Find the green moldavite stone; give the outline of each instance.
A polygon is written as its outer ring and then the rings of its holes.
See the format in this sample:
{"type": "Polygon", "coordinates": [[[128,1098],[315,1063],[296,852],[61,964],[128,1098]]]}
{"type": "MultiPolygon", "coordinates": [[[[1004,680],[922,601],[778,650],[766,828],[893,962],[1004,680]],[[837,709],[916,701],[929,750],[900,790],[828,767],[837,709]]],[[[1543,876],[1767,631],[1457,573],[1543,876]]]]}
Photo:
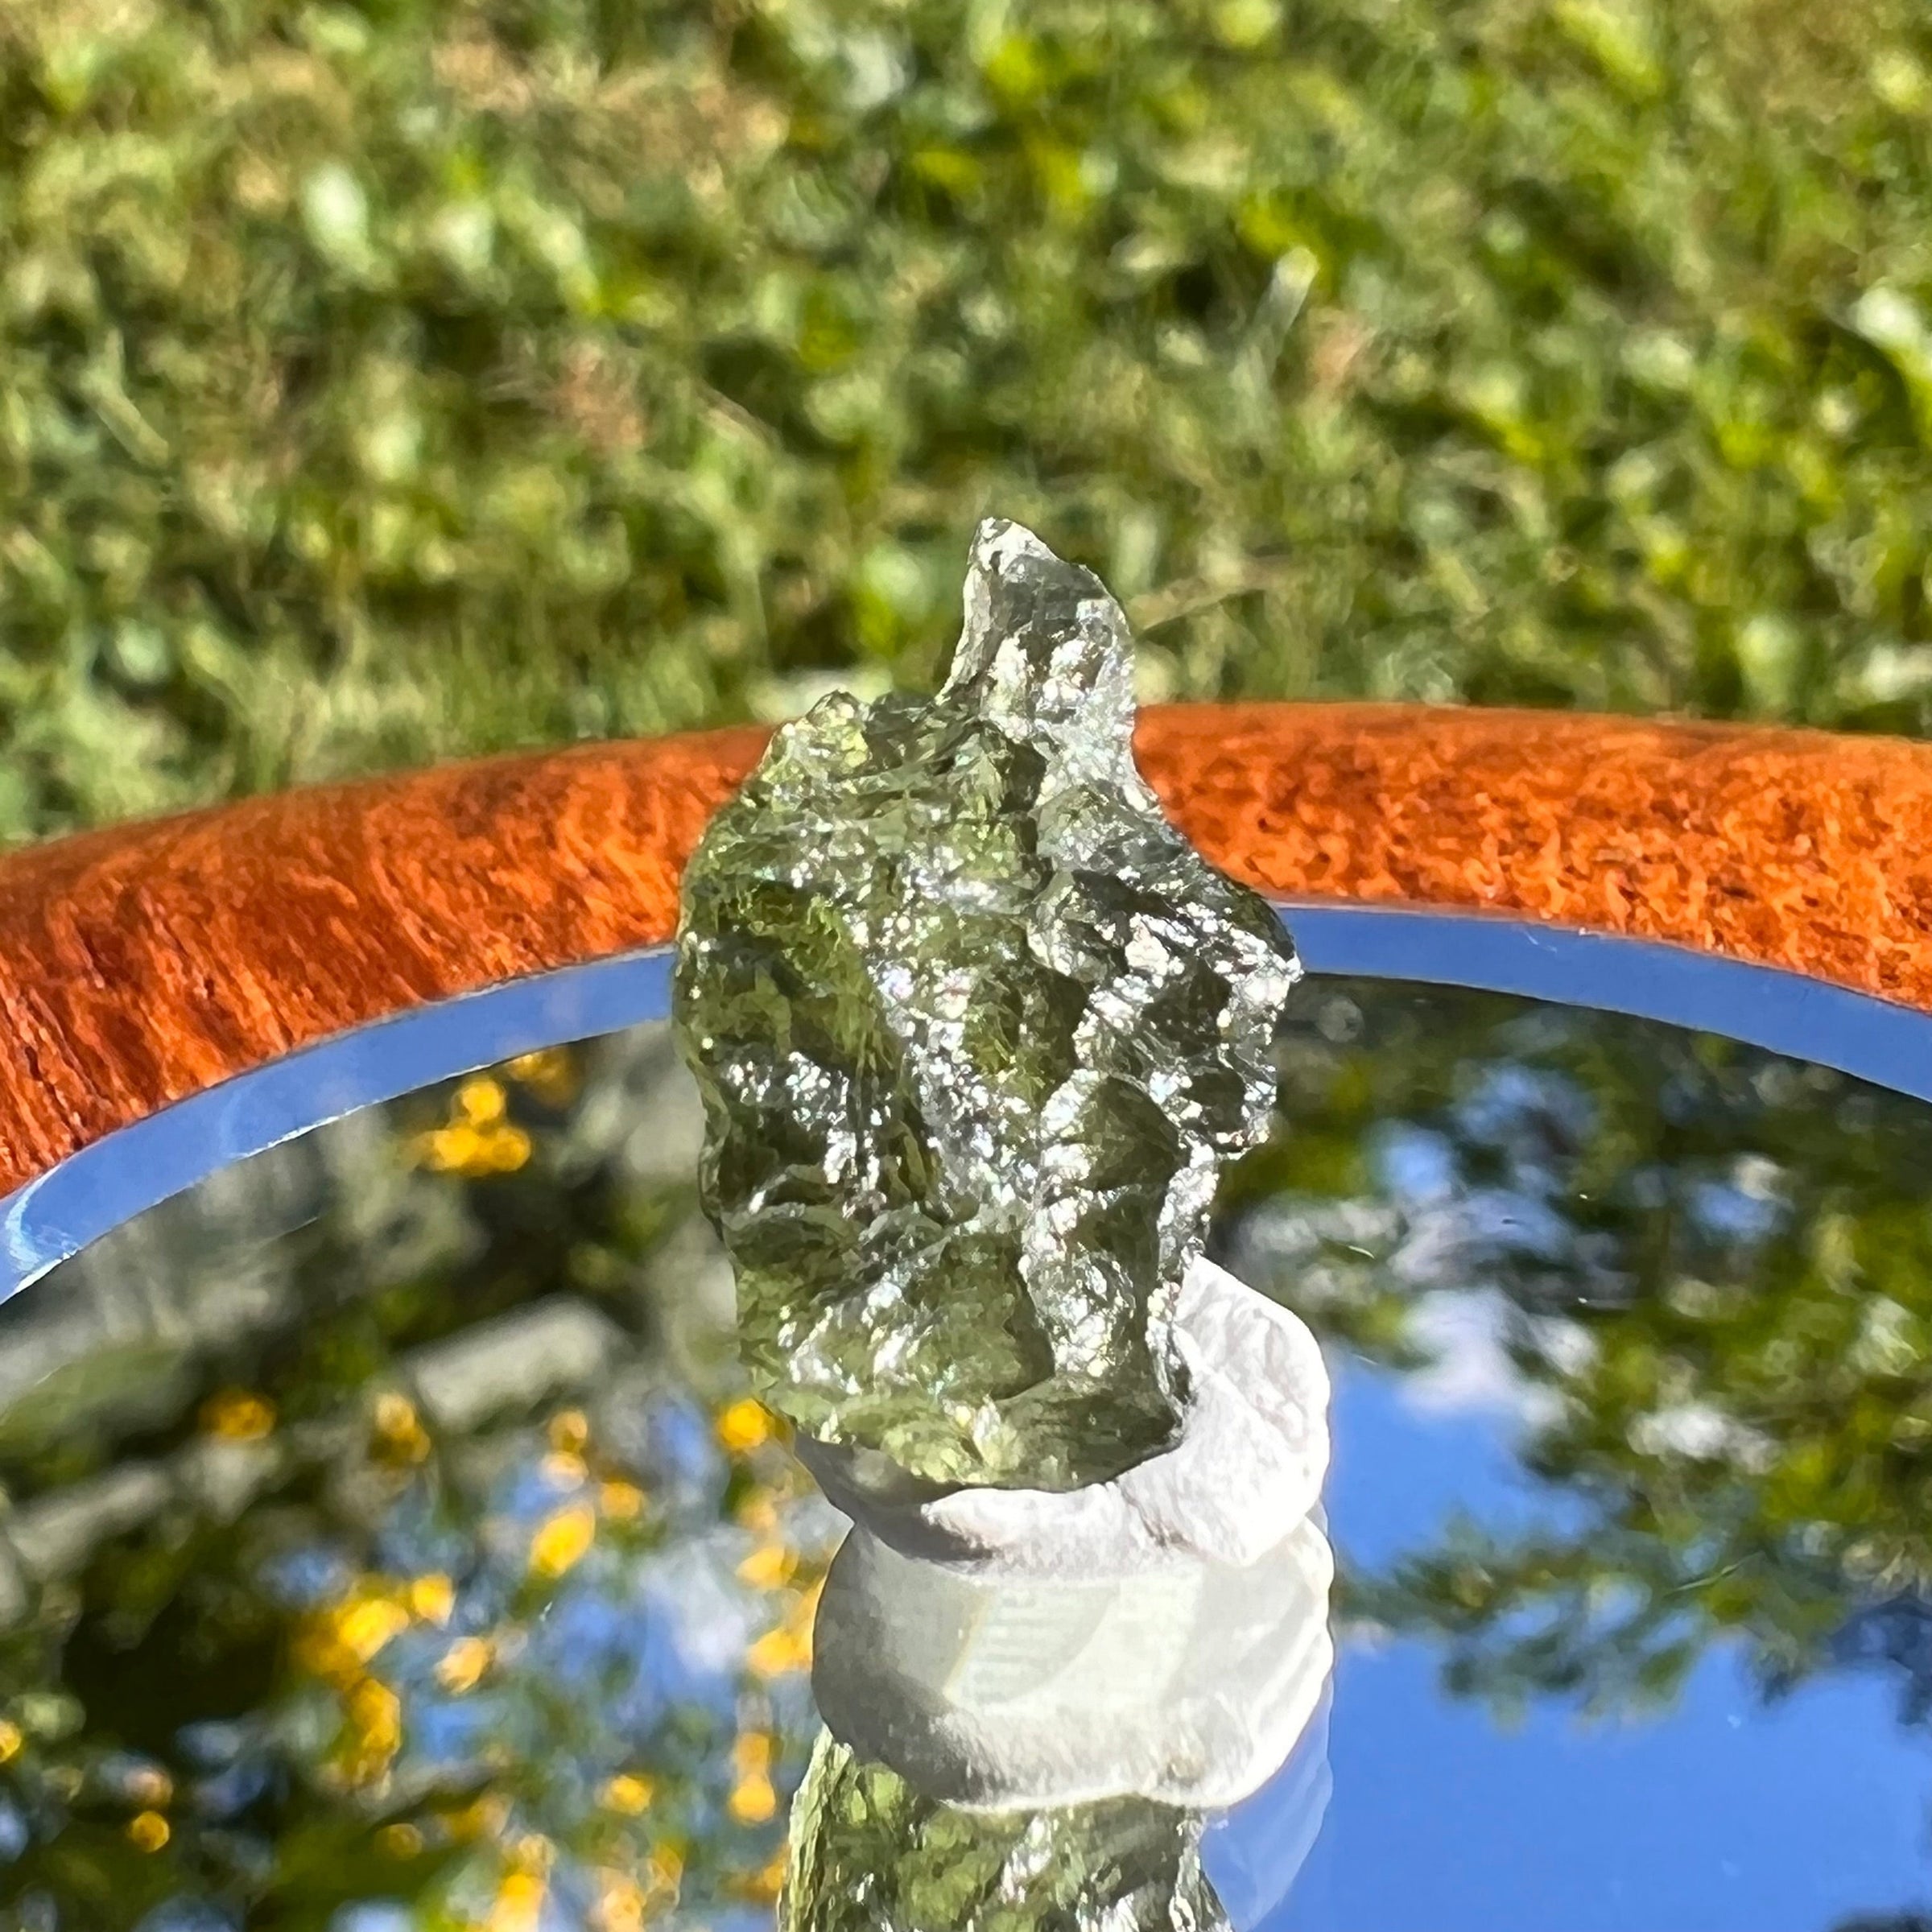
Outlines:
{"type": "Polygon", "coordinates": [[[1202,1868],[1199,1849],[1203,1822],[1199,1815],[1134,1797],[1035,1812],[972,1813],[924,1799],[888,1769],[861,1761],[824,1733],[793,1807],[790,1864],[778,1918],[782,1932],[1228,1932],[1228,1922],[1202,1868]]]}
{"type": "Polygon", "coordinates": [[[1198,1251],[1221,1163],[1264,1133],[1274,1092],[1271,1037],[1298,965],[1276,917],[1257,895],[1216,872],[1165,820],[1131,758],[1133,648],[1123,613],[1098,580],[1009,522],[987,521],[972,546],[963,634],[943,688],[932,699],[831,697],[779,732],[740,795],[714,819],[686,873],[675,983],[675,1022],[708,1110],[700,1188],[736,1270],[744,1358],[766,1401],[811,1435],[881,1452],[913,1476],[943,1484],[1071,1488],[1121,1472],[1170,1440],[1183,1397],[1167,1323],[1183,1272],[1198,1251]]]}

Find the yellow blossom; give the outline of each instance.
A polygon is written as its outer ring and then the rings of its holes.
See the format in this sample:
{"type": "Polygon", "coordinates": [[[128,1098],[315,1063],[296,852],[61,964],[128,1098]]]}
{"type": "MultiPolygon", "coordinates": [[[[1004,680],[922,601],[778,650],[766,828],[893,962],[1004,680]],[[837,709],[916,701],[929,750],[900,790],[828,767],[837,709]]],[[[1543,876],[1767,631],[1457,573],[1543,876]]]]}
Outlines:
{"type": "Polygon", "coordinates": [[[0,1765],[4,1765],[17,1755],[23,1747],[23,1734],[17,1725],[8,1720],[0,1719],[0,1765]]]}
{"type": "Polygon", "coordinates": [[[776,1899],[783,1886],[787,1871],[788,1856],[786,1848],[781,1846],[765,1867],[750,1877],[747,1888],[753,1897],[766,1901],[776,1899]]]}
{"type": "Polygon", "coordinates": [[[212,1397],[202,1406],[201,1422],[204,1431],[224,1440],[242,1442],[261,1439],[273,1430],[276,1414],[272,1404],[260,1396],[241,1390],[227,1390],[212,1397]]]}
{"type": "Polygon", "coordinates": [[[782,1625],[762,1637],[749,1647],[746,1657],[747,1667],[758,1678],[770,1678],[798,1672],[809,1668],[812,1659],[810,1638],[782,1625]]]}
{"type": "Polygon", "coordinates": [[[489,1173],[514,1171],[526,1162],[532,1148],[528,1134],[506,1121],[506,1096],[502,1084],[485,1075],[466,1080],[455,1094],[451,1120],[446,1126],[416,1135],[408,1146],[409,1158],[437,1171],[473,1177],[489,1173]]]}
{"type": "Polygon", "coordinates": [[[588,1418],[581,1410],[568,1409],[559,1412],[550,1419],[546,1434],[552,1448],[560,1452],[581,1453],[589,1439],[588,1418]]]}
{"type": "Polygon", "coordinates": [[[598,1932],[636,1932],[644,1922],[646,1896],[634,1880],[619,1872],[601,1873],[601,1884],[592,1909],[592,1920],[598,1932]]]}
{"type": "Polygon", "coordinates": [[[487,1793],[460,1809],[440,1814],[440,1823],[452,1839],[462,1843],[480,1837],[492,1837],[499,1833],[508,1814],[508,1802],[499,1793],[487,1793]]]}
{"type": "Polygon", "coordinates": [[[441,1573],[431,1573],[414,1579],[408,1587],[409,1608],[418,1618],[440,1626],[447,1622],[453,1610],[456,1594],[451,1578],[441,1573]]]}
{"type": "Polygon", "coordinates": [[[749,1396],[731,1404],[718,1415],[716,1430],[722,1445],[733,1454],[745,1453],[767,1441],[773,1433],[771,1417],[761,1403],[749,1396]]]}
{"type": "Polygon", "coordinates": [[[600,1802],[606,1808],[623,1815],[638,1816],[650,1807],[655,1796],[654,1782],[648,1777],[634,1773],[624,1773],[612,1777],[604,1785],[600,1794],[600,1802]]]}
{"type": "Polygon", "coordinates": [[[333,1614],[334,1635],[339,1645],[359,1662],[368,1662],[410,1623],[410,1613],[402,1604],[385,1597],[371,1596],[342,1606],[333,1614]]]}
{"type": "Polygon", "coordinates": [[[552,1514],[536,1531],[530,1546],[530,1567],[536,1575],[551,1579],[560,1577],[580,1560],[594,1541],[597,1522],[595,1509],[587,1500],[572,1503],[552,1514]]]}
{"type": "Polygon", "coordinates": [[[543,1873],[548,1872],[555,1860],[555,1847],[549,1839],[539,1833],[524,1833],[517,1838],[509,1848],[509,1856],[514,1868],[527,1872],[543,1873]]]}
{"type": "Polygon", "coordinates": [[[790,1581],[798,1566],[798,1553],[778,1543],[767,1543],[753,1550],[737,1566],[737,1576],[750,1587],[767,1590],[778,1588],[790,1581]]]}
{"type": "Polygon", "coordinates": [[[390,1389],[376,1396],[372,1411],[374,1431],[390,1448],[412,1461],[419,1461],[427,1454],[431,1444],[413,1404],[401,1393],[390,1389]]]}
{"type": "Polygon", "coordinates": [[[732,1817],[741,1823],[762,1823],[773,1816],[777,1808],[777,1796],[771,1781],[762,1776],[741,1780],[730,1793],[727,1806],[732,1817]]]}
{"type": "Polygon", "coordinates": [[[736,1519],[740,1525],[758,1535],[769,1537],[775,1534],[779,1525],[779,1514],[774,1498],[769,1490],[754,1488],[740,1500],[734,1511],[736,1519]]]}
{"type": "Polygon", "coordinates": [[[171,1828],[166,1818],[158,1811],[151,1809],[141,1811],[129,1821],[126,1829],[127,1836],[142,1851],[151,1854],[159,1852],[167,1845],[171,1835],[171,1828]]]}
{"type": "Polygon", "coordinates": [[[507,1104],[505,1090],[498,1082],[485,1075],[474,1075],[461,1083],[455,1095],[455,1110],[469,1125],[478,1129],[493,1125],[503,1118],[507,1104]]]}
{"type": "Polygon", "coordinates": [[[577,1075],[574,1060],[567,1049],[559,1047],[543,1050],[519,1056],[508,1063],[503,1070],[512,1079],[529,1089],[543,1104],[555,1107],[567,1104],[577,1088],[577,1075]]]}
{"type": "Polygon", "coordinates": [[[493,1654],[492,1645],[485,1639],[469,1636],[456,1641],[437,1662],[434,1674],[440,1686],[452,1695],[462,1695],[473,1688],[489,1665],[493,1654]]]}
{"type": "Polygon", "coordinates": [[[535,1932],[547,1889],[544,1877],[530,1872],[513,1872],[504,1878],[486,1922],[487,1932],[535,1932]]]}
{"type": "Polygon", "coordinates": [[[747,1652],[747,1665],[754,1675],[767,1678],[809,1668],[812,1656],[812,1629],[823,1583],[821,1579],[796,1595],[779,1625],[758,1640],[747,1652]]]}
{"type": "Polygon", "coordinates": [[[621,1521],[634,1520],[642,1513],[646,1500],[644,1492],[635,1484],[622,1480],[611,1480],[601,1484],[598,1494],[599,1508],[608,1518],[621,1521]]]}
{"type": "Polygon", "coordinates": [[[373,1678],[365,1678],[353,1687],[348,1698],[348,1716],[354,1736],[354,1749],[349,1761],[349,1774],[353,1781],[367,1781],[378,1777],[386,1770],[402,1741],[402,1710],[400,1700],[392,1688],[373,1678]]]}

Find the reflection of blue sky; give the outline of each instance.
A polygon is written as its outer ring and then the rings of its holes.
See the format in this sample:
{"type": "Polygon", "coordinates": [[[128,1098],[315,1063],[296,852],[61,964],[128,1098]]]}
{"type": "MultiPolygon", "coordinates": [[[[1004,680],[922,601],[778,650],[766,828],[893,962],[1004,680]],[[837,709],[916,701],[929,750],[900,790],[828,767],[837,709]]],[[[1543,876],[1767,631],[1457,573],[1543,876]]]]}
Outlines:
{"type": "Polygon", "coordinates": [[[1441,1133],[1406,1121],[1389,1124],[1374,1135],[1369,1152],[1375,1178],[1381,1188],[1406,1208],[1432,1205],[1452,1197],[1460,1188],[1460,1166],[1453,1141],[1441,1133]]]}
{"type": "Polygon", "coordinates": [[[1548,1172],[1551,1156],[1575,1146],[1590,1130],[1594,1109],[1588,1095],[1579,1082],[1557,1071],[1506,1060],[1484,1067],[1474,1084],[1451,1108],[1451,1116],[1463,1137],[1476,1146],[1492,1148],[1505,1155],[1513,1170],[1531,1177],[1548,1172]]]}
{"type": "MultiPolygon", "coordinates": [[[[1536,1710],[1519,1730],[1503,1730],[1480,1706],[1443,1697],[1430,1649],[1407,1641],[1384,1649],[1346,1649],[1339,1669],[1327,1748],[1332,1791],[1318,1840],[1286,1904],[1262,1922],[1269,1932],[1823,1932],[1854,1913],[1901,1909],[1932,1901],[1932,1740],[1897,1724],[1894,1688],[1876,1673],[1815,1682],[1768,1710],[1729,1654],[1707,1656],[1673,1711],[1657,1721],[1585,1727],[1565,1712],[1536,1710]]],[[[1492,1523],[1521,1523],[1546,1509],[1508,1451],[1509,1422],[1492,1414],[1418,1412],[1389,1377],[1344,1368],[1335,1388],[1335,1457],[1327,1496],[1332,1536],[1346,1560],[1376,1566],[1424,1539],[1458,1508],[1492,1523]]],[[[1211,1860],[1255,1866],[1295,1823],[1271,1790],[1240,1808],[1210,1845],[1211,1860]]]]}
{"type": "MultiPolygon", "coordinates": [[[[1371,1132],[1367,1149],[1374,1193],[1402,1214],[1406,1232],[1390,1262],[1396,1278],[1411,1285],[1468,1287],[1525,1266],[1566,1266],[1577,1271],[1579,1289],[1593,1274],[1608,1287],[1619,1267],[1604,1233],[1574,1220],[1576,1161],[1591,1125],[1592,1104],[1579,1082],[1561,1071],[1506,1061],[1483,1067],[1469,1089],[1432,1125],[1403,1119],[1382,1122],[1371,1132]]],[[[1788,1211],[1777,1168],[1764,1158],[1744,1154],[1719,1174],[1629,1168],[1618,1184],[1653,1208],[1678,1194],[1690,1225],[1703,1241],[1719,1249],[1748,1251],[1774,1235],[1788,1211]]]]}
{"type": "Polygon", "coordinates": [[[1770,1189],[1771,1176],[1760,1177],[1748,1167],[1742,1180],[1703,1180],[1691,1189],[1687,1203],[1702,1232],[1711,1240],[1748,1245],[1762,1242],[1775,1232],[1785,1212],[1785,1205],[1770,1189]]]}

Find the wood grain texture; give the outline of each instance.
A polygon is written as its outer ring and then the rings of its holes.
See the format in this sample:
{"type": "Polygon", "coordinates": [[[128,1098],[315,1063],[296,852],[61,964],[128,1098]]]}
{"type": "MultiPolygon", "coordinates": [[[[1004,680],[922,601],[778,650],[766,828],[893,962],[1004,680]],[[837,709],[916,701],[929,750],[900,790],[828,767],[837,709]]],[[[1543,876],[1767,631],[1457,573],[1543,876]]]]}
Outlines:
{"type": "MultiPolygon", "coordinates": [[[[420,1003],[670,938],[681,869],[706,819],[756,760],[765,734],[748,729],[454,766],[365,783],[294,792],[173,819],[109,828],[0,860],[0,1195],[118,1127],[287,1051],[420,1003]]],[[[1175,820],[1220,865],[1274,894],[1486,908],[1667,941],[1798,971],[1932,1011],[1932,746],[1813,733],[1493,711],[1341,705],[1163,708],[1142,718],[1141,762],[1175,820]]]]}

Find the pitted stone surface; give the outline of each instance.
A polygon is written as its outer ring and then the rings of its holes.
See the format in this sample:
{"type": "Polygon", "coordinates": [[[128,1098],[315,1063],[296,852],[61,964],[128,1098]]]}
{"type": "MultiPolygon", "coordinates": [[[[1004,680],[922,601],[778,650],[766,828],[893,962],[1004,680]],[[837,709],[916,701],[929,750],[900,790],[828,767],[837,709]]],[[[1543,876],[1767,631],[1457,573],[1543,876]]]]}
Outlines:
{"type": "Polygon", "coordinates": [[[703,1195],[737,1269],[742,1349],[766,1399],[811,1436],[872,1452],[933,1484],[1070,1488],[1119,1474],[1170,1441],[1187,1397],[1170,1322],[1224,1160],[1261,1137],[1274,1092],[1271,1035],[1299,966],[1274,914],[1256,894],[1216,873],[1167,823],[1133,763],[1132,645],[1121,609],[1090,572],[1063,562],[1019,526],[990,520],[976,535],[965,589],[965,625],[947,683],[932,700],[831,698],[778,735],[741,793],[714,819],[686,874],[676,982],[679,1034],[707,1102],[703,1195]]]}

